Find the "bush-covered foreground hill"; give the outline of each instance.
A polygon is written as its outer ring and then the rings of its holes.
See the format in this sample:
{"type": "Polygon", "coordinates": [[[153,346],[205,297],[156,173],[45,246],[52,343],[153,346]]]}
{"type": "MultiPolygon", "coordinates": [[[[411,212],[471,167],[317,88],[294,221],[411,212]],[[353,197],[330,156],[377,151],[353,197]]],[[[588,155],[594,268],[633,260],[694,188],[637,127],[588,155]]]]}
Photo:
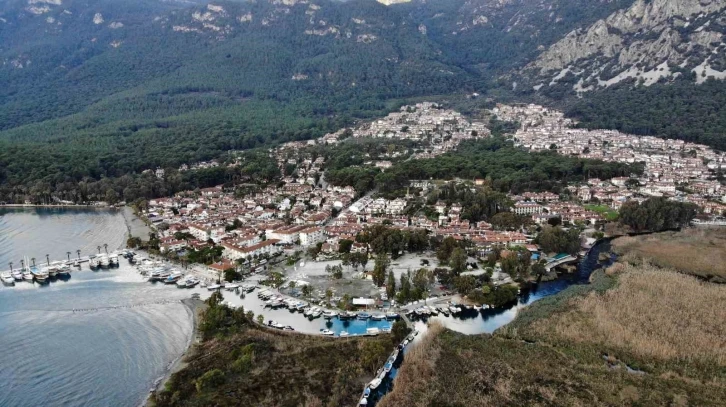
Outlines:
{"type": "Polygon", "coordinates": [[[199,328],[204,340],[193,347],[184,368],[173,374],[163,390],[152,395],[150,403],[158,407],[175,406],[202,406],[311,407],[356,405],[364,385],[372,379],[376,371],[385,361],[394,347],[391,335],[343,339],[306,335],[269,329],[253,323],[243,309],[231,309],[212,298],[202,316],[199,328]]]}

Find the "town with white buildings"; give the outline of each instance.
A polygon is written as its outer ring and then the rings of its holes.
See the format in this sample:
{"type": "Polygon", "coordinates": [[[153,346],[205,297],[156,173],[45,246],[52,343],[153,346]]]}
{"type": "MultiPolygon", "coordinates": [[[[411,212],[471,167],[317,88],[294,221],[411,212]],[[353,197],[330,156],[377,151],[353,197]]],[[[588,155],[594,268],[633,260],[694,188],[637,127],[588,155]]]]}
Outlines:
{"type": "Polygon", "coordinates": [[[705,214],[722,215],[726,212],[726,191],[716,178],[718,172],[726,173],[726,155],[703,145],[672,139],[631,135],[612,130],[593,130],[574,128],[575,123],[561,112],[533,104],[511,106],[499,104],[493,111],[501,120],[518,122],[522,127],[512,136],[516,144],[532,151],[553,150],[560,154],[605,161],[628,163],[644,163],[643,175],[633,179],[624,177],[607,180],[591,179],[583,186],[571,187],[581,201],[603,203],[617,209],[629,199],[644,199],[655,196],[662,196],[681,201],[697,204],[705,214]]]}
{"type": "MultiPolygon", "coordinates": [[[[524,246],[534,251],[533,237],[525,227],[515,230],[498,230],[486,221],[472,222],[462,218],[463,207],[459,204],[439,202],[429,206],[428,214],[420,208],[428,192],[448,182],[464,183],[476,189],[484,180],[415,180],[410,182],[411,193],[392,199],[360,193],[351,186],[335,186],[324,183],[325,159],[321,156],[314,157],[306,148],[313,145],[339,143],[344,132],[353,137],[390,138],[409,139],[421,143],[426,153],[417,153],[417,157],[434,156],[454,149],[459,142],[468,138],[489,136],[490,132],[483,123],[470,122],[457,113],[430,103],[423,103],[413,106],[403,106],[400,111],[355,129],[342,130],[317,140],[286,143],[268,152],[283,174],[286,167],[295,169],[276,183],[261,185],[242,196],[233,188],[227,190],[221,186],[179,193],[174,196],[150,200],[145,215],[150,221],[159,226],[160,252],[173,252],[186,247],[197,249],[212,245],[222,246],[222,261],[216,266],[222,269],[232,264],[318,246],[323,254],[337,254],[341,240],[353,240],[366,226],[381,224],[405,230],[425,229],[430,236],[451,237],[471,241],[476,249],[485,252],[495,246],[524,246]]],[[[572,128],[573,123],[559,112],[535,105],[510,106],[498,105],[492,112],[502,120],[517,121],[522,127],[512,136],[516,144],[530,150],[554,150],[558,153],[608,161],[632,163],[644,162],[645,170],[642,176],[615,178],[606,180],[594,179],[575,185],[568,185],[566,194],[560,195],[549,192],[528,192],[510,196],[512,213],[531,219],[530,225],[543,225],[555,218],[564,225],[599,225],[605,220],[602,211],[593,211],[593,206],[617,209],[630,199],[644,200],[652,196],[662,196],[698,204],[705,214],[722,215],[726,207],[721,201],[724,191],[715,177],[717,171],[726,169],[726,156],[702,145],[650,137],[638,137],[607,130],[586,130],[572,128]]],[[[366,252],[367,247],[356,243],[352,250],[366,252]]]]}

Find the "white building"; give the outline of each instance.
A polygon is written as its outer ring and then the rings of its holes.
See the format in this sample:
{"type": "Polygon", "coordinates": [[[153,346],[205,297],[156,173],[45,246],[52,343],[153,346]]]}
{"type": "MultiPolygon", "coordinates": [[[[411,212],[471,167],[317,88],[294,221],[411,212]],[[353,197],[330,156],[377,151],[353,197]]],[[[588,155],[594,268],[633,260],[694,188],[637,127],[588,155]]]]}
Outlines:
{"type": "Polygon", "coordinates": [[[326,240],[325,235],[322,228],[318,227],[312,227],[304,229],[299,232],[299,238],[301,246],[310,246],[326,240]]]}

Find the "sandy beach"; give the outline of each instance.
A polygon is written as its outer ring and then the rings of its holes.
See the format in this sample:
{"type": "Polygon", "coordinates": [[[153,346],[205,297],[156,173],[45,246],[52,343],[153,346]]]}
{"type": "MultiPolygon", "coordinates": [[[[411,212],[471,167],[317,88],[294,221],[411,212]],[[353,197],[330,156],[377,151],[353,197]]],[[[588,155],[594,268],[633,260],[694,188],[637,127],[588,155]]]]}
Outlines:
{"type": "MultiPolygon", "coordinates": [[[[180,301],[189,309],[193,319],[193,329],[187,345],[187,349],[169,365],[163,377],[158,380],[158,384],[154,387],[154,391],[158,391],[164,388],[164,387],[171,377],[171,375],[183,369],[186,365],[185,358],[194,344],[198,342],[198,328],[200,313],[206,306],[204,301],[192,299],[191,298],[180,301]]],[[[151,391],[141,406],[151,406],[149,399],[151,395],[151,391]]]]}
{"type": "Polygon", "coordinates": [[[148,234],[152,231],[150,227],[145,224],[144,221],[135,215],[133,209],[127,206],[122,209],[122,213],[124,217],[126,223],[127,229],[127,238],[131,236],[138,237],[144,239],[148,239],[148,234]]]}

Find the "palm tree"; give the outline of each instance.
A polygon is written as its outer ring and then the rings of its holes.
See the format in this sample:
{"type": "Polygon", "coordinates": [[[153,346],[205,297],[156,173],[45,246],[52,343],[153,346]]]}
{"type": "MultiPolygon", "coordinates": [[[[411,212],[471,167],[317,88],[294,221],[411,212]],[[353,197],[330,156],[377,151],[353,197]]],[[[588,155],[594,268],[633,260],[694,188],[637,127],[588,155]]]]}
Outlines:
{"type": "Polygon", "coordinates": [[[79,249],[77,250],[76,251],[77,254],[79,261],[80,259],[81,250],[79,249]]]}
{"type": "Polygon", "coordinates": [[[13,272],[13,262],[9,262],[10,271],[13,272]]]}
{"type": "Polygon", "coordinates": [[[107,249],[108,245],[109,244],[104,244],[103,246],[106,253],[107,255],[108,253],[107,249]]]}
{"type": "Polygon", "coordinates": [[[66,252],[68,261],[70,262],[70,257],[71,253],[72,252],[68,251],[66,252]]]}

